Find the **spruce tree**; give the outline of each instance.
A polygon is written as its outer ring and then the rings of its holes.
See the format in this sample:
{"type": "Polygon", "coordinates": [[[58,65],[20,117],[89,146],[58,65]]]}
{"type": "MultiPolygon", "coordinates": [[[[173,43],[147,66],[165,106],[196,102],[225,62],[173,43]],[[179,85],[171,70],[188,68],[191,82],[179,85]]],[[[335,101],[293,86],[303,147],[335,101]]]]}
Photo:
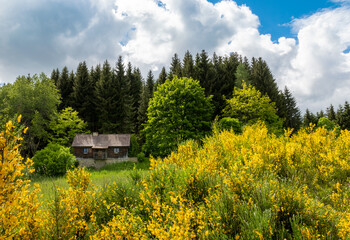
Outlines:
{"type": "Polygon", "coordinates": [[[158,86],[164,83],[165,83],[166,79],[167,79],[167,75],[165,67],[162,67],[162,69],[157,80],[156,81],[154,89],[156,90],[158,86]]]}
{"type": "Polygon", "coordinates": [[[310,124],[311,123],[316,125],[318,121],[317,117],[311,112],[307,109],[306,108],[306,112],[304,116],[303,122],[304,126],[308,127],[310,124]]]}
{"type": "Polygon", "coordinates": [[[99,106],[99,101],[97,100],[96,91],[96,87],[101,75],[101,67],[99,63],[95,68],[92,67],[90,71],[90,81],[92,85],[93,90],[92,95],[92,103],[93,101],[91,112],[95,113],[91,115],[90,123],[89,121],[88,123],[88,128],[93,131],[95,132],[98,131],[99,127],[99,115],[97,114],[99,106]]]}
{"type": "Polygon", "coordinates": [[[140,98],[142,83],[140,70],[135,68],[136,69],[133,69],[131,64],[129,61],[128,66],[126,72],[126,79],[128,83],[130,86],[129,93],[131,96],[132,107],[131,105],[132,110],[129,117],[131,120],[132,124],[130,125],[131,127],[131,132],[137,132],[138,127],[137,124],[138,124],[137,119],[138,110],[140,98]]]}
{"type": "Polygon", "coordinates": [[[342,114],[342,124],[340,125],[341,129],[346,130],[344,129],[350,130],[350,104],[346,101],[344,105],[343,111],[342,114]]]}
{"type": "Polygon", "coordinates": [[[138,132],[142,130],[143,128],[143,126],[147,120],[147,111],[150,98],[149,88],[145,85],[147,84],[143,84],[141,94],[140,102],[138,110],[138,132]]]}
{"type": "Polygon", "coordinates": [[[283,123],[284,128],[292,128],[296,130],[298,130],[300,127],[302,123],[301,114],[299,109],[297,106],[296,101],[287,87],[285,87],[284,91],[282,97],[283,95],[282,111],[283,112],[284,124],[283,123]]]}
{"type": "Polygon", "coordinates": [[[119,126],[119,113],[117,107],[119,99],[120,89],[118,85],[116,84],[115,77],[112,70],[110,65],[106,59],[103,65],[100,76],[95,88],[96,94],[96,108],[98,112],[99,117],[98,122],[98,126],[99,132],[104,133],[117,133],[119,126]]]}
{"type": "Polygon", "coordinates": [[[205,90],[206,96],[210,95],[210,70],[211,64],[208,55],[205,50],[202,50],[201,54],[199,56],[197,53],[196,58],[195,71],[196,81],[197,79],[200,83],[201,87],[203,87],[205,90]]]}
{"type": "Polygon", "coordinates": [[[51,77],[50,77],[54,82],[56,86],[58,85],[58,81],[60,76],[60,73],[58,68],[57,68],[53,70],[51,74],[51,77]]]}
{"type": "Polygon", "coordinates": [[[184,56],[183,63],[183,77],[193,78],[194,76],[194,61],[192,56],[190,52],[187,50],[184,56]]]}
{"type": "Polygon", "coordinates": [[[278,103],[280,99],[280,96],[279,91],[277,85],[269,68],[266,62],[261,58],[257,59],[257,61],[254,57],[252,60],[252,83],[256,88],[258,90],[263,94],[267,94],[269,96],[272,101],[276,103],[278,108],[278,103]]]}
{"type": "Polygon", "coordinates": [[[172,59],[171,65],[170,66],[170,70],[168,78],[171,80],[173,77],[173,75],[175,75],[179,77],[183,76],[182,75],[182,68],[180,59],[178,57],[177,53],[175,53],[172,59]]]}
{"type": "Polygon", "coordinates": [[[240,63],[237,68],[235,74],[236,79],[235,86],[239,88],[241,88],[243,80],[246,84],[251,84],[251,79],[249,66],[243,63],[240,63]]]}
{"type": "Polygon", "coordinates": [[[336,114],[333,106],[332,103],[328,109],[327,107],[327,118],[332,121],[336,121],[336,114]]]}
{"type": "Polygon", "coordinates": [[[62,101],[61,102],[59,106],[59,110],[61,110],[71,106],[72,101],[71,96],[72,98],[73,89],[73,85],[74,75],[72,79],[69,75],[69,73],[68,69],[66,66],[63,68],[57,83],[57,86],[61,94],[62,101]]]}
{"type": "Polygon", "coordinates": [[[151,99],[153,97],[154,87],[154,77],[152,72],[151,69],[148,73],[146,82],[146,86],[148,89],[149,95],[151,99]]]}
{"type": "Polygon", "coordinates": [[[86,62],[81,62],[83,63],[79,63],[75,76],[73,86],[73,102],[72,106],[79,114],[81,118],[89,123],[90,121],[91,123],[91,117],[94,113],[91,111],[93,103],[93,95],[92,95],[94,90],[93,86],[90,81],[88,67],[87,69],[86,62]]]}

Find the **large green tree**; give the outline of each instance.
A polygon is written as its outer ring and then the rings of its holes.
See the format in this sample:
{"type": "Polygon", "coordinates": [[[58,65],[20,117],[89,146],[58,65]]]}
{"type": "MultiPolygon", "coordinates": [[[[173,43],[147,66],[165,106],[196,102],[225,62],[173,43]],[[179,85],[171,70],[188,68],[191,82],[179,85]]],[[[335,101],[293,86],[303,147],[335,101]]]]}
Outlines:
{"type": "Polygon", "coordinates": [[[53,81],[44,74],[28,77],[23,76],[18,78],[13,84],[6,85],[4,95],[3,103],[1,112],[3,113],[3,117],[11,119],[20,114],[22,115],[22,124],[29,127],[27,134],[24,137],[25,144],[21,145],[24,147],[24,154],[28,154],[31,156],[35,153],[38,148],[42,148],[47,144],[49,136],[49,123],[56,115],[58,106],[60,102],[60,95],[58,90],[53,81]]]}
{"type": "Polygon", "coordinates": [[[70,107],[64,109],[59,113],[55,119],[51,120],[50,125],[52,132],[50,136],[50,141],[59,144],[63,146],[70,147],[76,134],[88,133],[87,128],[87,123],[78,117],[78,112],[70,107]]]}
{"type": "Polygon", "coordinates": [[[145,125],[144,133],[146,140],[144,147],[144,151],[155,156],[164,156],[170,153],[181,142],[187,139],[200,139],[210,132],[211,128],[211,121],[213,109],[211,102],[211,98],[205,96],[204,89],[200,87],[199,82],[190,78],[177,78],[175,75],[172,81],[168,80],[162,85],[158,87],[154,94],[154,98],[150,99],[147,115],[148,119],[145,125]]]}
{"type": "Polygon", "coordinates": [[[223,111],[223,116],[226,117],[236,118],[245,124],[252,124],[261,121],[265,122],[269,130],[274,133],[281,133],[283,129],[283,121],[278,117],[277,112],[275,105],[266,94],[264,95],[254,87],[243,82],[242,84],[242,88],[235,88],[233,93],[233,97],[227,100],[227,104],[223,111]]]}
{"type": "Polygon", "coordinates": [[[118,121],[120,114],[118,111],[119,98],[120,92],[120,85],[116,83],[115,77],[112,70],[110,65],[106,59],[103,65],[100,76],[100,78],[96,84],[95,90],[96,98],[95,103],[96,101],[96,106],[97,112],[99,116],[98,124],[98,128],[101,133],[115,133],[118,129],[120,125],[118,121]]]}

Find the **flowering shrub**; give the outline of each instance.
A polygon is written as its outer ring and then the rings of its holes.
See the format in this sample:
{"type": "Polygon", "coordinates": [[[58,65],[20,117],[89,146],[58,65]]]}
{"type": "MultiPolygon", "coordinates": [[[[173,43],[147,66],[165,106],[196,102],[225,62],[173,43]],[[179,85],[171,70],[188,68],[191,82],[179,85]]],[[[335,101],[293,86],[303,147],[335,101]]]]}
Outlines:
{"type": "MultiPolygon", "coordinates": [[[[39,208],[40,204],[38,201],[37,194],[39,191],[37,185],[32,192],[30,188],[29,180],[25,180],[24,173],[29,171],[32,172],[31,166],[34,163],[29,159],[24,160],[19,153],[19,141],[22,140],[20,133],[11,120],[6,123],[5,130],[0,132],[0,217],[0,239],[35,239],[39,237],[39,231],[41,226],[41,222],[39,218],[40,214],[39,208]]],[[[18,117],[18,122],[20,122],[21,116],[18,117]]]]}
{"type": "Polygon", "coordinates": [[[345,130],[339,133],[311,126],[292,135],[290,130],[280,137],[268,133],[267,127],[260,123],[244,128],[242,134],[236,134],[232,131],[214,132],[213,136],[205,138],[202,147],[198,142],[190,140],[179,146],[177,151],[165,158],[151,159],[151,170],[145,174],[133,170],[128,181],[115,183],[98,188],[90,186],[89,174],[83,169],[76,169],[67,173],[68,189],[57,189],[54,201],[50,203],[47,211],[40,211],[37,199],[38,189],[29,194],[27,181],[22,178],[23,170],[31,165],[30,161],[23,163],[18,153],[18,139],[14,134],[11,123],[8,123],[6,132],[0,133],[1,153],[2,160],[0,194],[2,207],[1,212],[0,238],[31,239],[350,239],[350,165],[350,132],[345,130]],[[14,178],[6,178],[14,173],[14,178]]]}

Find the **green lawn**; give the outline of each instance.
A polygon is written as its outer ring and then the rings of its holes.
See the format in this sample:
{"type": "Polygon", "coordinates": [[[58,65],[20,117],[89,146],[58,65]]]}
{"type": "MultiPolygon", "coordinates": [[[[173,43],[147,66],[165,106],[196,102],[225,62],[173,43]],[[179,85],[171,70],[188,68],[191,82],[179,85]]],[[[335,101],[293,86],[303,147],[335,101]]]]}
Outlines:
{"type": "MultiPolygon", "coordinates": [[[[98,170],[89,169],[91,182],[90,187],[95,187],[99,188],[113,183],[114,182],[129,182],[131,179],[130,173],[131,175],[133,171],[138,171],[143,174],[147,172],[150,166],[149,161],[146,161],[141,163],[125,162],[108,165],[98,170]]],[[[42,207],[45,208],[49,202],[50,202],[54,199],[55,189],[60,188],[69,188],[68,184],[66,181],[66,176],[57,177],[33,176],[31,180],[32,185],[36,184],[40,185],[41,193],[40,201],[43,203],[42,207]]]]}

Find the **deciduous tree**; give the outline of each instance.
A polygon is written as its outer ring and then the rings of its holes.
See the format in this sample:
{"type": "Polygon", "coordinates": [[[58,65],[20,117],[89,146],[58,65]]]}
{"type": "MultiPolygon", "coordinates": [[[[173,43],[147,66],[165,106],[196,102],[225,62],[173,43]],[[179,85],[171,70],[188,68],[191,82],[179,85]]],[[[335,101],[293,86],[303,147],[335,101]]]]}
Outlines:
{"type": "Polygon", "coordinates": [[[167,80],[163,85],[159,86],[157,90],[154,94],[154,98],[150,100],[147,115],[148,119],[144,131],[146,139],[144,149],[146,152],[155,156],[164,156],[170,153],[181,142],[187,139],[200,139],[210,132],[211,128],[211,121],[213,108],[210,97],[206,97],[203,88],[201,88],[199,82],[190,78],[180,78],[174,77],[173,80],[167,80]]]}

